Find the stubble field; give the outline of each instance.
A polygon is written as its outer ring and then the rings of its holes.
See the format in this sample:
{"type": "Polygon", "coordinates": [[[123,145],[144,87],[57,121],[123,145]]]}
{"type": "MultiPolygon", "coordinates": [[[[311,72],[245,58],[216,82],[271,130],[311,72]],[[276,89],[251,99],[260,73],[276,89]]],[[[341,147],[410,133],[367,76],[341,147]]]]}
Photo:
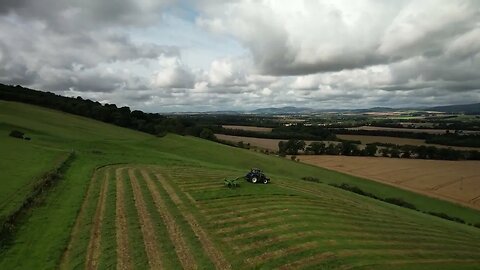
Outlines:
{"type": "Polygon", "coordinates": [[[373,157],[326,156],[308,156],[297,156],[303,162],[314,165],[385,183],[431,196],[447,200],[480,210],[480,162],[476,161],[448,161],[432,160],[400,159],[373,157]]]}

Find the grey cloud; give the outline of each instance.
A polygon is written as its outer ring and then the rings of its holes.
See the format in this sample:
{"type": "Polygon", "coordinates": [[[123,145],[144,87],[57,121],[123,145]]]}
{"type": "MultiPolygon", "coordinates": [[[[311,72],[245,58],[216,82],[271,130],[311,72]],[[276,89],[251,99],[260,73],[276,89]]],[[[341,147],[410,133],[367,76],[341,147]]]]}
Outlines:
{"type": "Polygon", "coordinates": [[[107,27],[130,26],[146,26],[157,21],[161,12],[170,5],[176,1],[172,0],[160,0],[156,1],[146,0],[126,0],[108,1],[86,0],[75,0],[71,1],[65,0],[21,0],[17,1],[7,0],[2,9],[0,9],[0,13],[12,12],[28,20],[39,20],[46,23],[53,30],[65,33],[71,31],[96,30],[107,27]]]}
{"type": "Polygon", "coordinates": [[[218,7],[208,1],[202,6],[204,14],[198,21],[200,25],[217,32],[227,33],[236,36],[251,52],[258,69],[263,73],[279,76],[301,75],[368,67],[373,65],[393,63],[419,55],[434,57],[444,52],[444,45],[454,38],[458,37],[478,26],[480,15],[480,2],[467,1],[386,1],[382,2],[360,1],[353,3],[349,1],[338,1],[328,4],[324,2],[304,1],[289,2],[279,5],[275,2],[264,1],[250,2],[228,2],[218,7]]]}
{"type": "MultiPolygon", "coordinates": [[[[170,7],[178,8],[174,1],[129,0],[109,1],[85,0],[62,1],[54,0],[4,0],[0,6],[0,82],[27,86],[121,104],[152,111],[237,109],[288,105],[330,108],[460,103],[480,101],[480,23],[480,2],[464,0],[452,1],[299,1],[220,1],[205,0],[184,2],[199,16],[192,28],[203,27],[247,49],[240,52],[226,50],[225,55],[216,54],[201,58],[209,61],[193,68],[183,61],[197,62],[191,51],[182,53],[198,45],[194,39],[182,48],[160,44],[139,42],[139,40],[156,40],[145,36],[149,29],[162,23],[162,12],[171,12],[170,7]]],[[[176,33],[174,22],[171,39],[184,38],[184,33],[176,33]]],[[[190,23],[192,12],[186,12],[185,25],[190,23]]]]}
{"type": "Polygon", "coordinates": [[[130,77],[126,77],[120,73],[106,73],[96,69],[88,69],[81,72],[77,72],[68,70],[50,69],[44,69],[39,72],[40,79],[36,82],[40,87],[48,89],[52,91],[60,91],[71,90],[79,92],[112,92],[119,89],[129,89],[135,85],[130,77]]]}
{"type": "Polygon", "coordinates": [[[27,66],[21,61],[16,61],[12,58],[12,54],[9,48],[0,42],[0,81],[7,84],[11,84],[30,85],[36,80],[37,76],[36,72],[29,70],[27,66]]]}
{"type": "Polygon", "coordinates": [[[28,0],[2,0],[2,2],[0,6],[0,14],[5,13],[7,13],[18,8],[19,7],[24,6],[28,0]]]}

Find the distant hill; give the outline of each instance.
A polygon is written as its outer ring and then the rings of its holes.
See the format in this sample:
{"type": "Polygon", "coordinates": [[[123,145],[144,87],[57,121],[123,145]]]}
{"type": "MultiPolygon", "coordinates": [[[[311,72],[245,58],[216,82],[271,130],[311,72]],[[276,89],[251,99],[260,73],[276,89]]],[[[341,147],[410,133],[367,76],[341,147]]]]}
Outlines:
{"type": "Polygon", "coordinates": [[[301,107],[288,106],[284,107],[280,107],[278,108],[274,107],[264,108],[260,108],[255,110],[249,111],[249,113],[258,114],[308,114],[312,113],[331,112],[354,112],[358,113],[373,112],[389,112],[399,110],[394,108],[386,107],[377,107],[362,109],[344,109],[340,108],[336,109],[314,109],[306,107],[301,107]]]}
{"type": "Polygon", "coordinates": [[[449,113],[480,113],[480,103],[476,103],[474,104],[465,104],[457,105],[439,106],[418,108],[410,107],[397,108],[385,107],[376,107],[361,109],[315,109],[303,107],[296,107],[290,106],[275,108],[277,107],[261,108],[244,113],[263,114],[305,114],[325,112],[353,112],[357,113],[380,112],[387,112],[407,110],[435,111],[449,113]]]}
{"type": "Polygon", "coordinates": [[[251,113],[258,114],[296,114],[307,113],[311,113],[315,112],[315,110],[310,108],[296,107],[291,106],[287,106],[285,107],[280,107],[278,108],[274,107],[266,108],[262,108],[250,111],[251,113]]]}
{"type": "Polygon", "coordinates": [[[473,104],[452,105],[445,106],[441,106],[431,107],[427,109],[429,110],[442,112],[453,113],[480,113],[480,103],[475,103],[473,104]]]}

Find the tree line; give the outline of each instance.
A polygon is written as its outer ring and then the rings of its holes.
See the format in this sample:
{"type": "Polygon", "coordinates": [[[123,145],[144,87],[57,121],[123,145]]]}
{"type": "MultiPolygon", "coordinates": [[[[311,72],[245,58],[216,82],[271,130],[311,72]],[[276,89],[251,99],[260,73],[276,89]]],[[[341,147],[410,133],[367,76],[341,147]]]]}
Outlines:
{"type": "Polygon", "coordinates": [[[114,104],[102,104],[99,102],[79,97],[74,98],[61,96],[53,93],[34,90],[18,86],[13,86],[0,84],[0,99],[4,100],[21,102],[49,108],[65,112],[90,118],[123,127],[161,136],[169,132],[185,135],[190,135],[210,139],[214,139],[213,132],[206,126],[198,125],[191,119],[179,117],[162,115],[158,113],[148,113],[138,110],[131,110],[128,106],[118,107],[114,104]]]}
{"type": "Polygon", "coordinates": [[[295,139],[291,139],[287,141],[280,141],[278,145],[278,151],[280,156],[291,155],[297,155],[301,152],[314,155],[334,155],[357,156],[379,156],[397,158],[413,158],[424,159],[447,160],[480,160],[480,152],[475,150],[467,151],[457,150],[450,148],[438,148],[433,146],[429,146],[419,145],[421,146],[386,144],[376,143],[368,144],[361,150],[359,145],[350,141],[344,141],[339,143],[311,142],[308,146],[303,140],[295,139]]]}
{"type": "Polygon", "coordinates": [[[417,139],[425,140],[426,143],[438,144],[450,146],[476,147],[480,147],[480,135],[474,134],[464,134],[460,131],[454,132],[456,131],[449,132],[445,134],[431,134],[423,132],[415,132],[388,130],[361,130],[339,129],[332,130],[335,134],[356,135],[378,136],[406,138],[417,139]]]}
{"type": "Polygon", "coordinates": [[[305,140],[332,140],[330,141],[338,140],[335,135],[332,131],[326,128],[317,126],[305,126],[301,124],[298,124],[290,126],[282,126],[273,128],[271,132],[263,132],[246,130],[236,129],[230,129],[219,126],[211,127],[215,133],[219,133],[227,135],[246,137],[250,137],[272,139],[284,139],[295,138],[305,140]]]}

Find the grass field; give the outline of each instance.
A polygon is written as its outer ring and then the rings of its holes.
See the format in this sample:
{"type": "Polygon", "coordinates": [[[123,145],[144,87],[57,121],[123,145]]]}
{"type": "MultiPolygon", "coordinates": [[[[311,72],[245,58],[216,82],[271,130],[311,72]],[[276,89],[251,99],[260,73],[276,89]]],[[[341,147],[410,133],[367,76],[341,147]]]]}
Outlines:
{"type": "Polygon", "coordinates": [[[188,269],[224,269],[277,268],[281,269],[331,267],[365,267],[381,269],[393,263],[399,268],[419,264],[432,267],[474,267],[480,260],[480,237],[470,238],[472,228],[445,222],[436,222],[435,218],[422,215],[387,205],[379,205],[373,201],[324,186],[312,185],[286,179],[277,179],[270,185],[255,185],[243,183],[238,190],[226,190],[218,179],[231,175],[232,171],[216,170],[200,167],[126,165],[104,167],[98,170],[92,180],[71,236],[71,240],[60,264],[61,269],[83,268],[94,269],[101,265],[119,269],[130,268],[134,265],[139,268],[170,269],[182,267],[188,269]]]}
{"type": "Polygon", "coordinates": [[[375,157],[330,156],[311,156],[297,156],[301,161],[310,164],[378,181],[431,196],[447,200],[480,210],[480,169],[480,161],[452,161],[430,160],[398,159],[375,157]]]}
{"type": "MultiPolygon", "coordinates": [[[[276,157],[214,143],[196,138],[170,135],[161,138],[79,117],[25,104],[0,101],[0,123],[4,137],[12,126],[27,132],[32,141],[16,141],[23,146],[7,148],[7,139],[0,139],[2,154],[11,155],[21,147],[26,147],[25,155],[42,156],[32,149],[52,149],[51,159],[37,169],[33,176],[54,166],[59,154],[74,150],[76,154],[62,180],[52,189],[42,194],[36,207],[30,210],[17,229],[14,241],[0,252],[0,269],[20,269],[87,268],[91,269],[124,268],[204,269],[295,268],[315,269],[352,268],[384,269],[387,262],[389,268],[410,269],[475,269],[480,262],[480,229],[456,223],[395,206],[330,187],[325,183],[349,183],[382,197],[396,197],[405,199],[424,211],[442,212],[462,218],[471,223],[480,222],[480,213],[474,210],[379,183],[276,157]],[[251,167],[262,167],[273,180],[270,185],[250,185],[244,182],[239,189],[231,190],[222,187],[224,177],[235,177],[243,174],[251,167]],[[326,184],[312,183],[300,180],[304,176],[316,177],[326,184]]],[[[15,172],[28,165],[11,163],[2,175],[3,179],[15,179],[15,172]]]]}
{"type": "Polygon", "coordinates": [[[0,123],[0,142],[2,154],[2,162],[0,162],[0,218],[7,216],[20,207],[26,197],[32,190],[37,182],[43,174],[51,169],[65,158],[67,152],[26,143],[21,139],[9,137],[8,133],[16,127],[0,123]],[[18,168],[22,168],[20,171],[18,168]]]}

